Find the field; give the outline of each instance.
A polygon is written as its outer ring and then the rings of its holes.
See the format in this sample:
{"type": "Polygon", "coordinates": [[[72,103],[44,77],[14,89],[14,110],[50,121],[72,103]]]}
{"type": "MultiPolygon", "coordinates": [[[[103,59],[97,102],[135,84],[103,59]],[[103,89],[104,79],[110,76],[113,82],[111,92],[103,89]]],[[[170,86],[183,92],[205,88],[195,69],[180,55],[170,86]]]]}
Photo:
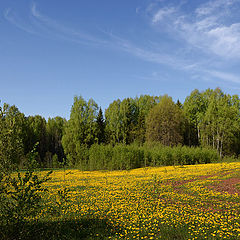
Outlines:
{"type": "MultiPolygon", "coordinates": [[[[44,207],[37,218],[38,222],[39,239],[42,233],[50,239],[235,239],[240,239],[240,163],[218,163],[212,164],[185,166],[175,166],[152,168],[144,168],[126,171],[100,171],[84,172],[77,170],[57,170],[53,172],[51,180],[45,183],[48,188],[48,192],[44,194],[44,207]]],[[[45,174],[43,171],[38,174],[45,174]]]]}

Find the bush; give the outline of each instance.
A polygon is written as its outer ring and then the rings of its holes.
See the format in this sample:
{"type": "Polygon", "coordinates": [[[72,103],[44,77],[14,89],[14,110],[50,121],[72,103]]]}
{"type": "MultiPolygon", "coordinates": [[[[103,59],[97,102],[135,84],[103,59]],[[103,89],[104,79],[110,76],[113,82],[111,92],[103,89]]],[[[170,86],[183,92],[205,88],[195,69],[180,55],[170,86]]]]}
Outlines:
{"type": "Polygon", "coordinates": [[[171,147],[167,147],[162,145],[158,143],[152,143],[149,145],[150,144],[145,144],[143,148],[144,149],[144,153],[145,165],[141,165],[144,166],[156,166],[179,165],[186,165],[202,163],[206,163],[215,162],[219,160],[219,156],[217,152],[217,151],[210,149],[206,148],[194,147],[181,146],[171,147]]]}
{"type": "Polygon", "coordinates": [[[150,144],[146,144],[143,146],[139,146],[135,144],[127,145],[122,144],[118,144],[114,146],[110,145],[103,145],[93,144],[90,149],[82,148],[81,156],[80,160],[76,161],[75,166],[84,167],[85,170],[125,170],[142,167],[153,166],[187,165],[200,164],[214,162],[218,161],[219,157],[218,153],[214,150],[206,148],[194,147],[181,146],[171,147],[167,147],[162,145],[158,143],[152,143],[150,144]]]}
{"type": "Polygon", "coordinates": [[[112,161],[113,147],[110,145],[105,145],[107,146],[102,145],[94,144],[90,147],[89,152],[89,170],[98,170],[111,169],[112,167],[112,161]]]}
{"type": "Polygon", "coordinates": [[[49,179],[49,175],[53,172],[49,171],[46,176],[40,179],[34,171],[34,167],[36,164],[35,158],[36,156],[33,151],[29,156],[28,160],[27,169],[24,173],[17,172],[16,176],[12,173],[1,173],[0,178],[0,225],[2,229],[1,235],[6,239],[24,239],[24,234],[27,234],[28,230],[26,227],[29,220],[33,221],[41,209],[41,192],[48,190],[41,185],[49,179]]]}

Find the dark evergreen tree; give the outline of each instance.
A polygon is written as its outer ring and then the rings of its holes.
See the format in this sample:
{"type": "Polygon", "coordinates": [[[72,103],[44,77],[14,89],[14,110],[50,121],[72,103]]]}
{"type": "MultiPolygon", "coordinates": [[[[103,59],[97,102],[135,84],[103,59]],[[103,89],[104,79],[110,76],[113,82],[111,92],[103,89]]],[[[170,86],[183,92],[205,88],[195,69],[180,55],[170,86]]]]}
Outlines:
{"type": "Polygon", "coordinates": [[[28,133],[29,151],[31,151],[36,143],[38,143],[37,149],[36,149],[39,155],[39,161],[40,165],[45,166],[45,162],[44,164],[45,159],[45,155],[48,149],[47,138],[46,126],[46,122],[45,118],[39,115],[35,115],[37,116],[29,116],[27,120],[28,120],[28,128],[29,126],[28,133]]]}
{"type": "Polygon", "coordinates": [[[101,107],[100,107],[96,121],[97,125],[97,134],[98,144],[105,143],[105,123],[102,110],[101,107]]]}
{"type": "Polygon", "coordinates": [[[179,99],[178,99],[176,103],[177,106],[181,109],[183,109],[183,106],[179,99]]]}
{"type": "Polygon", "coordinates": [[[64,152],[62,145],[62,138],[63,134],[64,126],[66,123],[66,119],[65,119],[58,116],[54,118],[49,118],[46,126],[47,134],[47,140],[48,150],[51,154],[51,159],[52,161],[52,157],[56,154],[57,156],[57,160],[60,162],[62,162],[65,157],[64,152]]]}

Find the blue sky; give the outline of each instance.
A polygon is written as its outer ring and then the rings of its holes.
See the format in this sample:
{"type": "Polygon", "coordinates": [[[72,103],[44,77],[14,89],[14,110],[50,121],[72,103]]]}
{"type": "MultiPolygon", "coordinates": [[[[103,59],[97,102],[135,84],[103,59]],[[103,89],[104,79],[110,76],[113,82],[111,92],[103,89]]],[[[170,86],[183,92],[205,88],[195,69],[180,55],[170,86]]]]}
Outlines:
{"type": "Polygon", "coordinates": [[[38,1],[20,0],[0,0],[0,101],[16,105],[20,111],[28,115],[34,115],[39,114],[47,118],[58,116],[69,118],[71,106],[75,95],[81,95],[87,100],[92,97],[104,110],[114,99],[138,96],[142,94],[159,95],[168,94],[175,100],[180,99],[181,103],[195,88],[202,90],[219,87],[225,92],[231,94],[238,94],[240,89],[240,0],[213,0],[207,1],[193,0],[123,0],[119,1],[107,0],[68,0],[44,0],[38,1]]]}

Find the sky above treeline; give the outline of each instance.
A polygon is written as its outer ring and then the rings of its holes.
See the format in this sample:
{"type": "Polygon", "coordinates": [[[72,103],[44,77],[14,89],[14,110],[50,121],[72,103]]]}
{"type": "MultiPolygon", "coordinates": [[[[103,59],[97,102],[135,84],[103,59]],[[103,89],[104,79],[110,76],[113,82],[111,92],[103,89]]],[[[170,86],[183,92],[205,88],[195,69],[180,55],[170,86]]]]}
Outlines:
{"type": "Polygon", "coordinates": [[[2,103],[14,104],[26,115],[33,115],[40,114],[46,118],[58,116],[69,118],[73,97],[81,95],[86,100],[93,98],[104,110],[113,100],[139,96],[142,94],[157,95],[169,94],[175,100],[183,101],[195,88],[202,90],[219,87],[225,92],[231,94],[240,94],[240,0],[212,0],[208,1],[200,0],[123,0],[119,1],[107,0],[50,0],[33,1],[25,0],[0,0],[0,98],[2,103]]]}

